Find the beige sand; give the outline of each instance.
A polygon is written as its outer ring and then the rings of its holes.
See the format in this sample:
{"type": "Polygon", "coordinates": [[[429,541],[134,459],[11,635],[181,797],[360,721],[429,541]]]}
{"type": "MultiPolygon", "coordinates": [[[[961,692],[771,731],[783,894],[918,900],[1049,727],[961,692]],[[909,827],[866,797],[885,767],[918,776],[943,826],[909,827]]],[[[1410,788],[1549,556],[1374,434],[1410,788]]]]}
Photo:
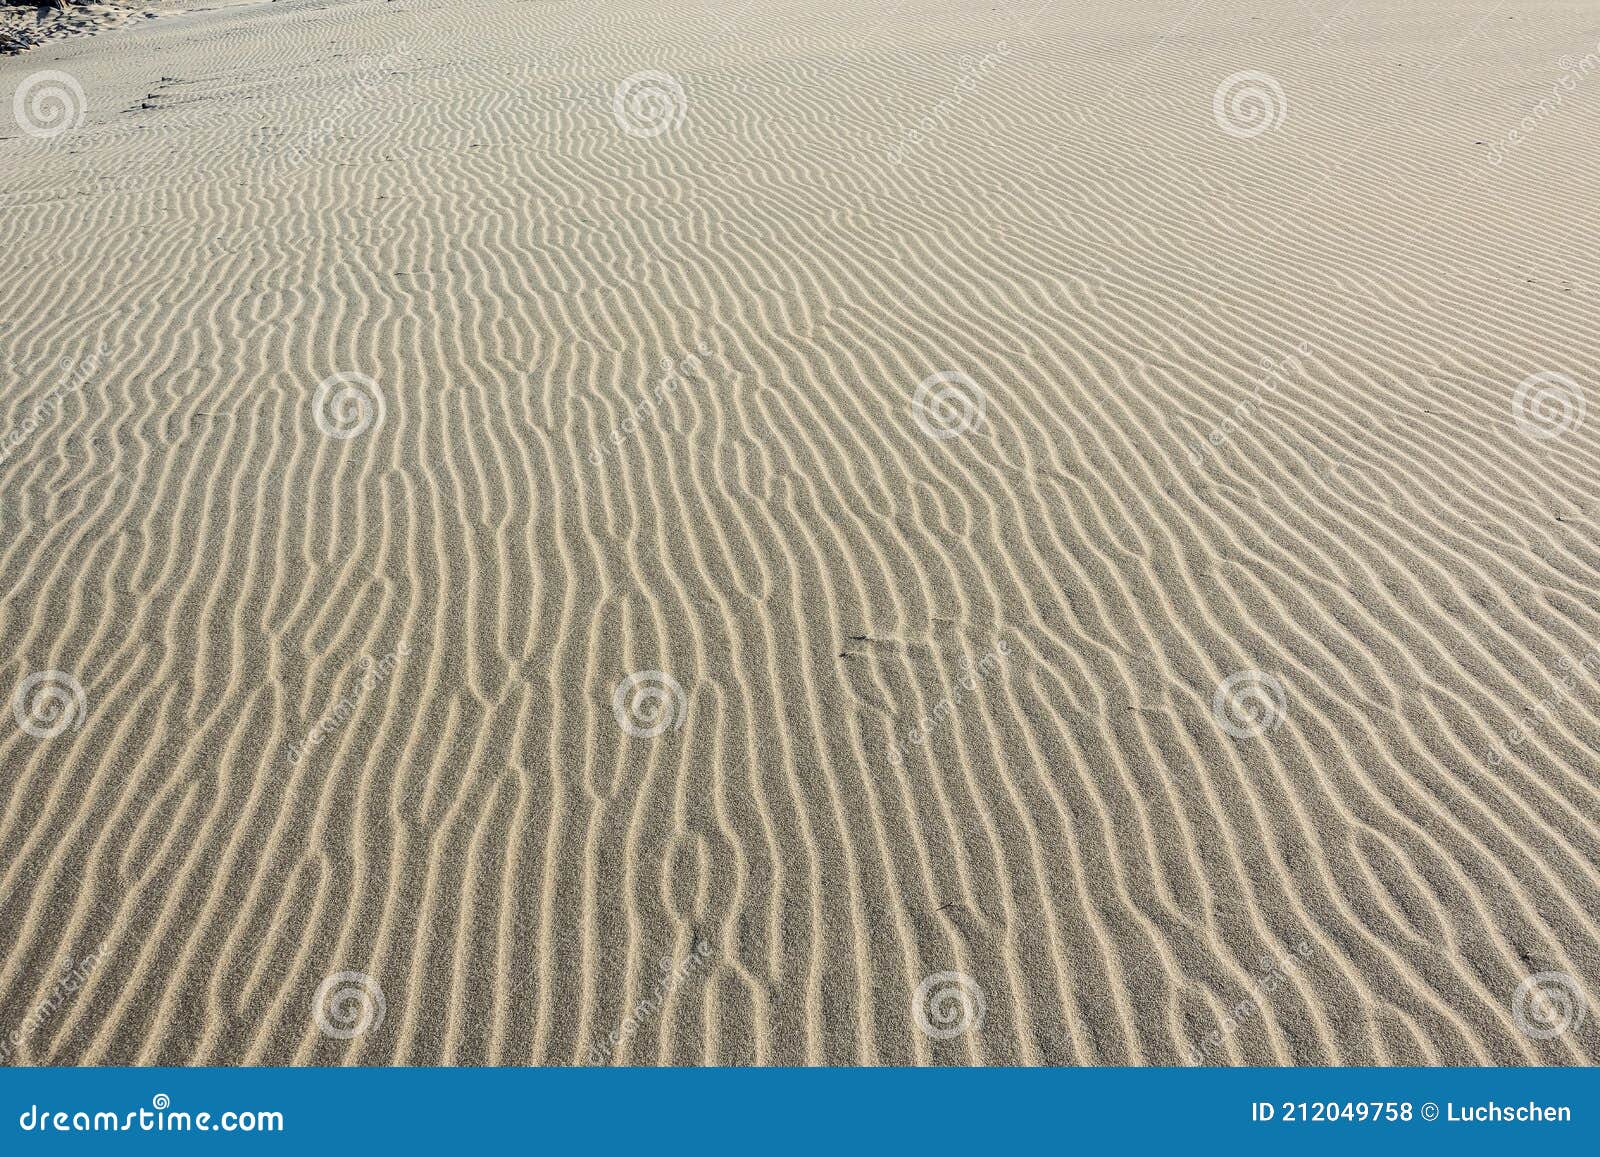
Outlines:
{"type": "Polygon", "coordinates": [[[0,1053],[10,1063],[1592,1063],[1600,1059],[1600,326],[1594,139],[1600,120],[1599,33],[1591,4],[1171,2],[620,0],[287,0],[150,21],[0,61],[0,438],[0,785],[0,1053]],[[43,69],[74,80],[24,103],[54,137],[23,132],[13,95],[43,69]]]}

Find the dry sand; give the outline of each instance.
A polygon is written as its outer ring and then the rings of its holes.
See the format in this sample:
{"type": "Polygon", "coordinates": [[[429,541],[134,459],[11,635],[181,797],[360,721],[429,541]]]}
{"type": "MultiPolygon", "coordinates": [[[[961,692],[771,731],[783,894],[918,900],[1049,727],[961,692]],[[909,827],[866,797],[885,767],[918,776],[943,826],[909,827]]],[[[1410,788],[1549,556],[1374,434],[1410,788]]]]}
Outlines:
{"type": "MultiPolygon", "coordinates": [[[[0,0],[0,54],[21,52],[57,39],[81,37],[124,26],[130,22],[151,19],[176,11],[193,9],[198,4],[181,0],[152,0],[148,3],[83,3],[39,5],[11,3],[0,0]]],[[[216,2],[206,7],[219,7],[216,2]]],[[[221,0],[236,3],[240,0],[221,0]]]]}
{"type": "Polygon", "coordinates": [[[0,61],[0,438],[0,786],[0,1056],[10,1063],[1592,1063],[1600,1058],[1600,270],[1596,197],[1600,22],[1591,3],[1198,2],[632,0],[291,0],[152,20],[0,61]]]}

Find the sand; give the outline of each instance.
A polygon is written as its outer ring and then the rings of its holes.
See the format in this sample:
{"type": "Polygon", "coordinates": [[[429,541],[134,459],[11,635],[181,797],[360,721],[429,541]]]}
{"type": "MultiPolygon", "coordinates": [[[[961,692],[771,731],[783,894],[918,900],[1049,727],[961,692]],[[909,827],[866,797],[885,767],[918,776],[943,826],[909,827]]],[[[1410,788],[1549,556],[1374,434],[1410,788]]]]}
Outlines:
{"type": "MultiPolygon", "coordinates": [[[[0,54],[20,53],[58,39],[79,37],[125,26],[130,22],[156,18],[161,15],[194,8],[198,5],[190,0],[150,0],[150,3],[88,3],[36,5],[32,4],[0,3],[0,54]]],[[[206,7],[218,7],[221,3],[209,3],[206,7]]],[[[225,3],[239,0],[220,0],[225,3]]]]}
{"type": "Polygon", "coordinates": [[[156,18],[0,59],[0,749],[0,1056],[6,1063],[585,1064],[1562,1064],[1600,1061],[1600,279],[1593,143],[1600,118],[1600,31],[1591,4],[1139,2],[479,0],[284,0],[156,18]]]}

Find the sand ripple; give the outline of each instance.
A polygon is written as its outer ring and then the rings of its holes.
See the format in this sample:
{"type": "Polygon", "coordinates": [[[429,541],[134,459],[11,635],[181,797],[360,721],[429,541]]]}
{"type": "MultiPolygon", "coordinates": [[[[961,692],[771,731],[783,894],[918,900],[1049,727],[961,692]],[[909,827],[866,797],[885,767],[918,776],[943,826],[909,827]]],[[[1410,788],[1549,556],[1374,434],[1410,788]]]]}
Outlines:
{"type": "Polygon", "coordinates": [[[68,1063],[1564,1063],[1600,1061],[1600,538],[1596,532],[1600,381],[1590,116],[1564,112],[1493,164],[1556,54],[1574,51],[1575,5],[1474,36],[1444,9],[1388,16],[1423,63],[1398,61],[1364,3],[1324,27],[1299,4],[1247,5],[740,4],[291,1],[157,21],[0,63],[5,100],[33,69],[62,69],[83,86],[82,123],[48,140],[7,124],[0,142],[0,435],[0,689],[18,712],[0,731],[0,1036],[12,1061],[68,1063]]]}

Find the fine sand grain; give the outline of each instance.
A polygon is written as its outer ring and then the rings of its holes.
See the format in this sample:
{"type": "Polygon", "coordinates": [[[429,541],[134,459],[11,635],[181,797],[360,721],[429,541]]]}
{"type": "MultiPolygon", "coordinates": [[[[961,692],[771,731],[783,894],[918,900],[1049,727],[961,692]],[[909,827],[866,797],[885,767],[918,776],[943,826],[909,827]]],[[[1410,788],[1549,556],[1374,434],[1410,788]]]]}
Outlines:
{"type": "Polygon", "coordinates": [[[349,0],[285,0],[138,22],[0,60],[0,1058],[5,1063],[1593,1063],[1600,1059],[1600,161],[1600,20],[1592,3],[927,0],[349,0]]]}

